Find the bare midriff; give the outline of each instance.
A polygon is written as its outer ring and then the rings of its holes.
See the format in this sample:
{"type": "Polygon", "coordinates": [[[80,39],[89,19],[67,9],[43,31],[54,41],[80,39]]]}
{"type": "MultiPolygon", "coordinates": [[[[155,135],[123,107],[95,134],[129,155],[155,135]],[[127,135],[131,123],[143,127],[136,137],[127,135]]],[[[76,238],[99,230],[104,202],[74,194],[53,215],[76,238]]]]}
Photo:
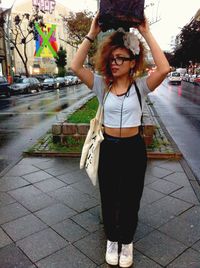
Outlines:
{"type": "Polygon", "coordinates": [[[139,132],[139,128],[137,127],[121,128],[122,129],[118,128],[114,128],[106,127],[104,125],[104,132],[109,135],[115,137],[129,137],[137,135],[139,132]]]}

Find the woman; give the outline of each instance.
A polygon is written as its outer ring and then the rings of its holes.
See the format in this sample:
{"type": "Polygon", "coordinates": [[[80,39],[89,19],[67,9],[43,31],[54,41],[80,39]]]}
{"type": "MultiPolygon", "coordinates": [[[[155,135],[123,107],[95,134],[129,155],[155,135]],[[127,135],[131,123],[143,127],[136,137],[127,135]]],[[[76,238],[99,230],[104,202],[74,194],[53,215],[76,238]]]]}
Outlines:
{"type": "Polygon", "coordinates": [[[90,30],[80,46],[71,64],[71,68],[76,74],[96,95],[100,103],[104,105],[104,139],[101,145],[98,173],[102,207],[102,211],[104,227],[107,238],[106,262],[111,265],[117,265],[119,262],[119,267],[129,267],[133,262],[133,239],[138,221],[138,213],[144,185],[144,180],[147,161],[145,145],[142,137],[139,132],[142,112],[136,89],[137,86],[143,103],[146,95],[157,87],[165,78],[170,69],[167,59],[151,33],[146,19],[138,28],[138,30],[145,40],[150,49],[157,68],[150,76],[140,78],[136,78],[136,73],[141,70],[144,62],[144,49],[142,44],[133,33],[125,33],[121,28],[113,33],[104,40],[95,57],[95,66],[100,75],[93,72],[83,66],[92,42],[93,42],[101,30],[98,24],[98,13],[93,20],[91,25],[90,30]]]}

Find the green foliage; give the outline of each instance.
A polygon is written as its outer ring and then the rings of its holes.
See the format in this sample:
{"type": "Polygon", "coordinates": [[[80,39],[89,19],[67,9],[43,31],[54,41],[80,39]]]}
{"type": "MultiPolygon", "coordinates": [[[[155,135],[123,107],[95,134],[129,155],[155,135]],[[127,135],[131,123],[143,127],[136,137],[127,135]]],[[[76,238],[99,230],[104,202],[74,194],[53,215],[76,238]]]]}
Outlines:
{"type": "Polygon", "coordinates": [[[58,68],[64,68],[67,63],[67,53],[65,49],[64,50],[62,46],[61,46],[57,53],[57,57],[54,59],[56,59],[55,62],[58,68]]]}
{"type": "MultiPolygon", "coordinates": [[[[75,13],[71,12],[70,12],[69,16],[65,17],[62,17],[66,29],[68,33],[68,39],[66,40],[62,40],[64,41],[71,46],[75,48],[79,48],[78,47],[82,42],[85,37],[89,31],[90,27],[94,15],[91,11],[83,10],[85,11],[75,13]]],[[[97,40],[95,40],[90,49],[88,54],[90,58],[93,56],[96,50],[97,46],[97,40]]]]}
{"type": "Polygon", "coordinates": [[[91,119],[95,116],[98,106],[98,101],[96,97],[94,97],[89,101],[82,107],[74,113],[68,117],[67,121],[70,123],[89,123],[91,119]]]}

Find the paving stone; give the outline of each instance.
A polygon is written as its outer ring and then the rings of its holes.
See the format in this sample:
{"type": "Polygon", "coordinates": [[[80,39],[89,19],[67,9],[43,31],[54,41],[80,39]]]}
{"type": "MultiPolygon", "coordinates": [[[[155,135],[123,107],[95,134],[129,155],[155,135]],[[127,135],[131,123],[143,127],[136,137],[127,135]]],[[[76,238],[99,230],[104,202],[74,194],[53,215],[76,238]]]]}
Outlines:
{"type": "Polygon", "coordinates": [[[62,221],[76,214],[76,212],[70,208],[63,204],[55,204],[51,206],[43,209],[34,213],[37,217],[38,217],[44,222],[49,225],[52,225],[62,221]]]}
{"type": "Polygon", "coordinates": [[[32,212],[34,212],[40,210],[53,204],[55,204],[59,202],[56,200],[44,193],[42,193],[42,194],[34,196],[27,196],[22,200],[20,200],[20,203],[25,207],[32,212]]]}
{"type": "Polygon", "coordinates": [[[73,221],[69,219],[68,219],[64,221],[55,225],[51,226],[54,230],[68,241],[72,243],[84,237],[89,234],[87,231],[73,221]]]}
{"type": "Polygon", "coordinates": [[[183,200],[190,203],[198,205],[199,203],[199,202],[195,194],[193,189],[192,189],[190,185],[189,187],[184,187],[170,194],[170,195],[183,200]]]}
{"type": "Polygon", "coordinates": [[[165,195],[159,192],[149,188],[145,186],[143,192],[141,200],[140,208],[141,207],[148,204],[152,203],[164,197],[165,195]]]}
{"type": "Polygon", "coordinates": [[[0,267],[3,268],[32,268],[32,264],[30,260],[22,253],[20,249],[13,244],[11,244],[7,246],[0,249],[0,267]]]}
{"type": "Polygon", "coordinates": [[[195,208],[191,208],[191,209],[187,211],[178,217],[172,220],[159,228],[160,231],[181,242],[188,246],[190,246],[200,239],[200,231],[199,218],[199,214],[195,213],[196,211],[200,212],[200,211],[199,207],[195,212],[195,208]],[[185,214],[189,215],[189,216],[185,216],[184,214],[185,214]],[[191,216],[190,220],[189,218],[191,216]]]}
{"type": "Polygon", "coordinates": [[[8,171],[6,175],[9,176],[23,176],[23,175],[31,173],[39,170],[39,169],[31,165],[21,165],[19,164],[15,166],[8,171]]]}
{"type": "Polygon", "coordinates": [[[146,186],[147,185],[150,183],[155,182],[153,181],[159,180],[157,177],[153,176],[147,174],[145,177],[144,185],[146,186]]]}
{"type": "Polygon", "coordinates": [[[8,194],[3,192],[0,192],[0,207],[2,207],[16,202],[17,201],[8,194]]]}
{"type": "Polygon", "coordinates": [[[144,255],[148,257],[161,265],[165,266],[167,265],[185,250],[187,247],[179,242],[155,230],[148,235],[142,239],[135,243],[135,248],[138,250],[144,255]]]}
{"type": "Polygon", "coordinates": [[[1,248],[13,242],[5,232],[0,228],[0,248],[1,248]]]}
{"type": "Polygon", "coordinates": [[[165,180],[175,183],[178,185],[183,186],[189,186],[191,187],[190,183],[186,175],[184,174],[186,173],[180,172],[175,172],[177,173],[173,173],[165,177],[165,180]]]}
{"type": "Polygon", "coordinates": [[[98,199],[100,199],[100,196],[99,189],[98,185],[94,186],[92,184],[89,178],[88,179],[82,180],[71,185],[74,188],[81,191],[82,192],[90,195],[98,199]]]}
{"type": "Polygon", "coordinates": [[[147,166],[146,176],[153,176],[158,178],[162,178],[167,176],[168,175],[173,173],[173,171],[158,167],[153,166],[149,166],[148,168],[147,166]]]}
{"type": "Polygon", "coordinates": [[[31,198],[29,197],[31,196],[35,197],[34,196],[42,194],[42,191],[41,191],[32,185],[30,185],[14,190],[8,192],[8,193],[17,200],[19,201],[27,198],[31,198]]]}
{"type": "Polygon", "coordinates": [[[192,245],[192,248],[198,251],[199,251],[200,254],[200,239],[199,241],[192,245]]]}
{"type": "Polygon", "coordinates": [[[44,171],[40,170],[41,171],[37,171],[27,175],[24,175],[23,178],[24,178],[28,181],[32,183],[38,182],[46,179],[53,178],[53,176],[49,174],[44,171]]]}
{"type": "Polygon", "coordinates": [[[34,165],[38,163],[47,162],[49,161],[49,158],[44,157],[40,157],[36,156],[37,157],[25,157],[18,163],[21,165],[34,165]]]}
{"type": "Polygon", "coordinates": [[[1,224],[14,220],[30,213],[30,212],[23,207],[18,203],[14,203],[0,208],[0,216],[1,214],[0,220],[0,224],[1,224]]]}
{"type": "Polygon", "coordinates": [[[34,262],[38,261],[43,258],[44,258],[57,251],[60,249],[64,248],[68,243],[55,232],[49,228],[29,236],[17,242],[17,246],[19,246],[26,255],[34,262]]]}
{"type": "Polygon", "coordinates": [[[104,263],[105,257],[105,252],[106,244],[105,235],[103,231],[104,230],[99,230],[74,243],[75,246],[82,252],[98,265],[100,265],[104,263]]]}
{"type": "Polygon", "coordinates": [[[178,215],[183,212],[190,208],[193,205],[169,196],[165,196],[151,204],[149,204],[141,208],[139,212],[139,219],[144,223],[148,225],[148,224],[155,228],[159,227],[170,220],[174,218],[174,216],[178,215]]]}
{"type": "Polygon", "coordinates": [[[91,261],[91,260],[81,253],[81,252],[71,245],[63,249],[40,261],[36,263],[39,268],[62,268],[66,267],[75,268],[95,268],[96,266],[96,264],[91,261]]]}
{"type": "Polygon", "coordinates": [[[162,180],[158,180],[148,185],[147,187],[155,190],[167,195],[181,188],[183,186],[180,186],[171,182],[167,181],[163,179],[162,180]]]}
{"type": "Polygon", "coordinates": [[[69,172],[66,174],[60,175],[62,176],[57,176],[57,178],[68,184],[68,185],[73,184],[80,181],[87,180],[88,180],[88,178],[85,174],[84,175],[82,170],[77,169],[77,170],[73,172],[69,172]]]}
{"type": "Polygon", "coordinates": [[[36,217],[33,215],[27,215],[11,222],[2,225],[2,227],[11,238],[15,241],[16,241],[41,230],[47,228],[47,226],[36,217]]]}
{"type": "Polygon", "coordinates": [[[200,254],[197,252],[191,249],[188,249],[181,255],[170,264],[166,267],[169,268],[199,268],[200,266],[200,254]]]}
{"type": "Polygon", "coordinates": [[[103,226],[100,225],[99,218],[100,217],[95,217],[97,216],[91,214],[87,211],[80,213],[72,217],[73,222],[74,221],[85,229],[89,232],[93,232],[97,230],[103,226]]]}
{"type": "Polygon", "coordinates": [[[82,193],[79,191],[70,186],[66,186],[68,187],[63,187],[57,190],[51,192],[48,194],[55,198],[64,203],[71,208],[77,211],[77,212],[81,212],[97,205],[98,204],[98,200],[92,197],[87,194],[82,193]]]}
{"type": "Polygon", "coordinates": [[[55,178],[50,178],[52,179],[47,179],[45,180],[34,184],[34,186],[38,188],[42,191],[45,192],[49,192],[62,187],[65,186],[66,186],[66,184],[59,180],[55,178]]]}
{"type": "Polygon", "coordinates": [[[179,161],[171,159],[172,160],[168,160],[163,162],[162,161],[156,164],[158,165],[158,166],[166,169],[171,170],[175,172],[183,172],[183,169],[179,161]]]}
{"type": "Polygon", "coordinates": [[[136,250],[134,250],[134,254],[133,255],[134,259],[134,263],[133,267],[136,268],[160,268],[163,266],[161,266],[157,263],[150,259],[146,256],[143,255],[136,250]]]}
{"type": "Polygon", "coordinates": [[[152,228],[152,227],[145,224],[139,221],[138,224],[135,235],[134,236],[134,242],[138,241],[139,240],[154,230],[154,228],[152,228]]]}
{"type": "Polygon", "coordinates": [[[27,185],[31,184],[20,177],[2,177],[4,178],[0,178],[0,191],[5,191],[5,192],[10,190],[22,187],[26,185],[27,185]]]}
{"type": "Polygon", "coordinates": [[[67,167],[64,167],[64,166],[60,168],[58,167],[52,167],[45,170],[46,172],[53,176],[57,176],[70,173],[70,172],[67,167]]]}

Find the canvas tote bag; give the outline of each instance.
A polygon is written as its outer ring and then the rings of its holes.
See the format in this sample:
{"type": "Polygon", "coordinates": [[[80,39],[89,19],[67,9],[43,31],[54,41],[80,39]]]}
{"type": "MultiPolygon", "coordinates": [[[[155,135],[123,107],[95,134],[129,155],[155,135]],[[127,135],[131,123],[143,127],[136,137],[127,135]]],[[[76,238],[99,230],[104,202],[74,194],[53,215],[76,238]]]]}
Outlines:
{"type": "Polygon", "coordinates": [[[86,172],[88,175],[93,185],[94,185],[95,187],[98,176],[99,153],[100,151],[100,143],[104,140],[103,131],[102,121],[103,113],[103,105],[99,104],[99,106],[96,115],[93,119],[90,120],[90,127],[88,132],[82,149],[80,163],[80,169],[81,169],[85,168],[86,172]]]}
{"type": "Polygon", "coordinates": [[[144,4],[145,0],[100,0],[99,20],[99,24],[103,32],[108,31],[106,30],[112,29],[116,30],[121,27],[126,31],[130,31],[128,30],[132,27],[137,27],[140,23],[144,21],[144,4]]]}

